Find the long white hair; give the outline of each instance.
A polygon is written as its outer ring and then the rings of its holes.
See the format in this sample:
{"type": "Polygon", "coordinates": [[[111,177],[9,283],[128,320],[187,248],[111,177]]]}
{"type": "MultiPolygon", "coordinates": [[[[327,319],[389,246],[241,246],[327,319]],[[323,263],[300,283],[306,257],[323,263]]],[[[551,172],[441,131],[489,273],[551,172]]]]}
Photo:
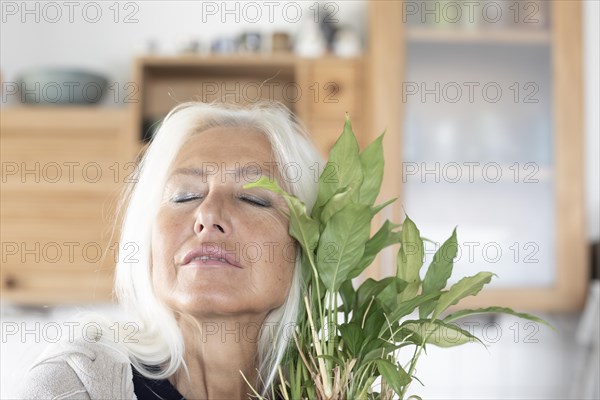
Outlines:
{"type": "MultiPolygon", "coordinates": [[[[270,142],[281,176],[286,176],[282,168],[293,165],[296,170],[295,179],[288,179],[281,182],[285,190],[302,200],[310,211],[316,199],[318,185],[316,172],[322,167],[322,159],[300,124],[285,106],[271,102],[244,106],[213,103],[189,102],[177,106],[166,116],[140,161],[134,181],[128,188],[122,205],[124,212],[122,219],[120,242],[121,255],[116,266],[115,279],[115,295],[126,313],[135,318],[140,327],[131,340],[121,343],[135,368],[148,378],[165,379],[181,368],[187,369],[183,360],[185,350],[183,338],[173,312],[154,295],[151,274],[151,229],[159,207],[169,168],[181,148],[190,136],[213,127],[242,127],[262,132],[270,142]]],[[[258,361],[259,383],[263,396],[267,394],[276,380],[278,366],[289,344],[289,327],[295,324],[301,296],[301,272],[298,253],[291,286],[284,304],[268,314],[265,323],[273,329],[263,329],[258,340],[258,361]]]]}

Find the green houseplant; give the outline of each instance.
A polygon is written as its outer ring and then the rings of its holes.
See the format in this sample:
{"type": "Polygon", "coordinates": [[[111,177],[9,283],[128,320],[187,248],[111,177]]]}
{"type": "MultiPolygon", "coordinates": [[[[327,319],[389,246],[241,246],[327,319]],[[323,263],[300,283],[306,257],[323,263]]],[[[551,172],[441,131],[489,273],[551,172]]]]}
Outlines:
{"type": "Polygon", "coordinates": [[[429,266],[423,271],[424,253],[423,238],[414,222],[407,217],[401,225],[386,221],[371,238],[370,234],[373,217],[393,200],[375,206],[382,182],[384,168],[382,134],[361,153],[347,115],[343,132],[333,147],[328,161],[320,176],[318,197],[310,215],[301,201],[282,190],[277,183],[264,177],[246,187],[260,187],[282,194],[289,208],[290,233],[301,245],[304,298],[294,337],[295,346],[290,347],[280,367],[278,385],[271,397],[289,399],[391,399],[395,396],[404,399],[411,383],[416,380],[415,365],[427,345],[450,347],[480,340],[451,322],[466,316],[487,313],[505,313],[542,323],[546,322],[534,316],[499,307],[458,311],[450,314],[445,311],[467,296],[477,295],[495,274],[488,272],[480,272],[447,287],[458,248],[456,229],[436,253],[429,266]],[[355,289],[351,281],[367,268],[383,248],[398,243],[396,275],[379,280],[368,279],[355,289]],[[409,361],[403,364],[398,361],[398,352],[409,352],[409,361]],[[374,381],[381,376],[379,391],[373,389],[374,381]]]}

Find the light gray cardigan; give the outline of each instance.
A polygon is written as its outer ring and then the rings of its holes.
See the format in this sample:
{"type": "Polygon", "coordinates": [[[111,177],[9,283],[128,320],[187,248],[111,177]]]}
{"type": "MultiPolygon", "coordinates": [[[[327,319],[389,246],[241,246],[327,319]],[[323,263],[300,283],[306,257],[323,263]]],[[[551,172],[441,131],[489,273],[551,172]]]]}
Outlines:
{"type": "Polygon", "coordinates": [[[92,342],[82,339],[77,339],[71,342],[64,342],[51,345],[44,352],[37,363],[30,369],[15,394],[15,398],[26,399],[84,399],[88,400],[103,399],[137,399],[134,393],[132,368],[127,356],[114,348],[101,342],[92,342]]]}

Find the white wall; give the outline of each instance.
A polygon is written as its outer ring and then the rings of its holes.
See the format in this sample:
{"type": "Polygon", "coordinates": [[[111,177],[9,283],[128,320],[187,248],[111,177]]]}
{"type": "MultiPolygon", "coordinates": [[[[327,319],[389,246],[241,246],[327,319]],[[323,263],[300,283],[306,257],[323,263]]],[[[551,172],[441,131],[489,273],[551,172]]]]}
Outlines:
{"type": "Polygon", "coordinates": [[[585,75],[584,81],[585,95],[585,121],[586,143],[586,201],[588,228],[588,238],[598,241],[600,237],[600,130],[600,93],[600,81],[599,77],[600,65],[600,22],[600,3],[596,0],[586,0],[584,6],[584,51],[585,57],[584,61],[585,75]]]}
{"type": "MultiPolygon", "coordinates": [[[[112,2],[105,1],[89,2],[75,2],[80,5],[73,8],[72,17],[73,23],[69,22],[69,7],[63,6],[59,8],[62,17],[58,18],[54,7],[43,6],[44,2],[28,2],[26,8],[35,12],[27,14],[20,1],[2,1],[1,62],[0,66],[5,81],[15,80],[18,74],[30,68],[46,67],[75,67],[88,68],[105,74],[113,80],[123,82],[129,79],[134,55],[144,50],[149,39],[157,41],[160,53],[174,53],[181,42],[190,39],[199,40],[207,46],[216,37],[235,37],[244,31],[257,31],[266,35],[277,30],[295,34],[303,23],[315,18],[314,1],[288,1],[228,2],[224,7],[221,1],[148,1],[120,2],[118,17],[112,2]],[[98,4],[101,15],[95,23],[87,22],[96,19],[96,7],[89,6],[90,2],[98,4]],[[248,5],[248,3],[258,4],[258,8],[248,5]],[[39,22],[34,21],[37,15],[39,22]],[[18,10],[13,14],[15,6],[18,10]]],[[[338,25],[350,25],[360,31],[364,31],[366,3],[362,1],[341,1],[335,16],[339,21],[338,25]]],[[[60,1],[48,3],[64,4],[60,1]]]]}

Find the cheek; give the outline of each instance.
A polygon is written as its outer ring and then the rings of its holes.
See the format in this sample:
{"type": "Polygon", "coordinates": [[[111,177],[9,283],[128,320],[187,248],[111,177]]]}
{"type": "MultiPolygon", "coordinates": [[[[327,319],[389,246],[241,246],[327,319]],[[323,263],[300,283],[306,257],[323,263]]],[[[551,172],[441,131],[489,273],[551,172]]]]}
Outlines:
{"type": "Polygon", "coordinates": [[[152,230],[152,241],[153,249],[158,247],[159,248],[168,249],[174,246],[181,238],[184,233],[184,224],[185,218],[167,209],[161,209],[156,216],[152,230]]]}
{"type": "Polygon", "coordinates": [[[287,294],[292,282],[293,277],[296,266],[296,252],[294,242],[288,240],[275,248],[275,256],[269,272],[270,276],[269,281],[271,285],[270,291],[278,297],[284,298],[287,294]]]}
{"type": "Polygon", "coordinates": [[[167,211],[161,210],[157,215],[152,230],[151,236],[152,276],[155,284],[160,284],[164,278],[168,277],[170,273],[173,273],[173,267],[175,252],[178,248],[179,238],[182,226],[178,219],[173,216],[167,211]]]}

